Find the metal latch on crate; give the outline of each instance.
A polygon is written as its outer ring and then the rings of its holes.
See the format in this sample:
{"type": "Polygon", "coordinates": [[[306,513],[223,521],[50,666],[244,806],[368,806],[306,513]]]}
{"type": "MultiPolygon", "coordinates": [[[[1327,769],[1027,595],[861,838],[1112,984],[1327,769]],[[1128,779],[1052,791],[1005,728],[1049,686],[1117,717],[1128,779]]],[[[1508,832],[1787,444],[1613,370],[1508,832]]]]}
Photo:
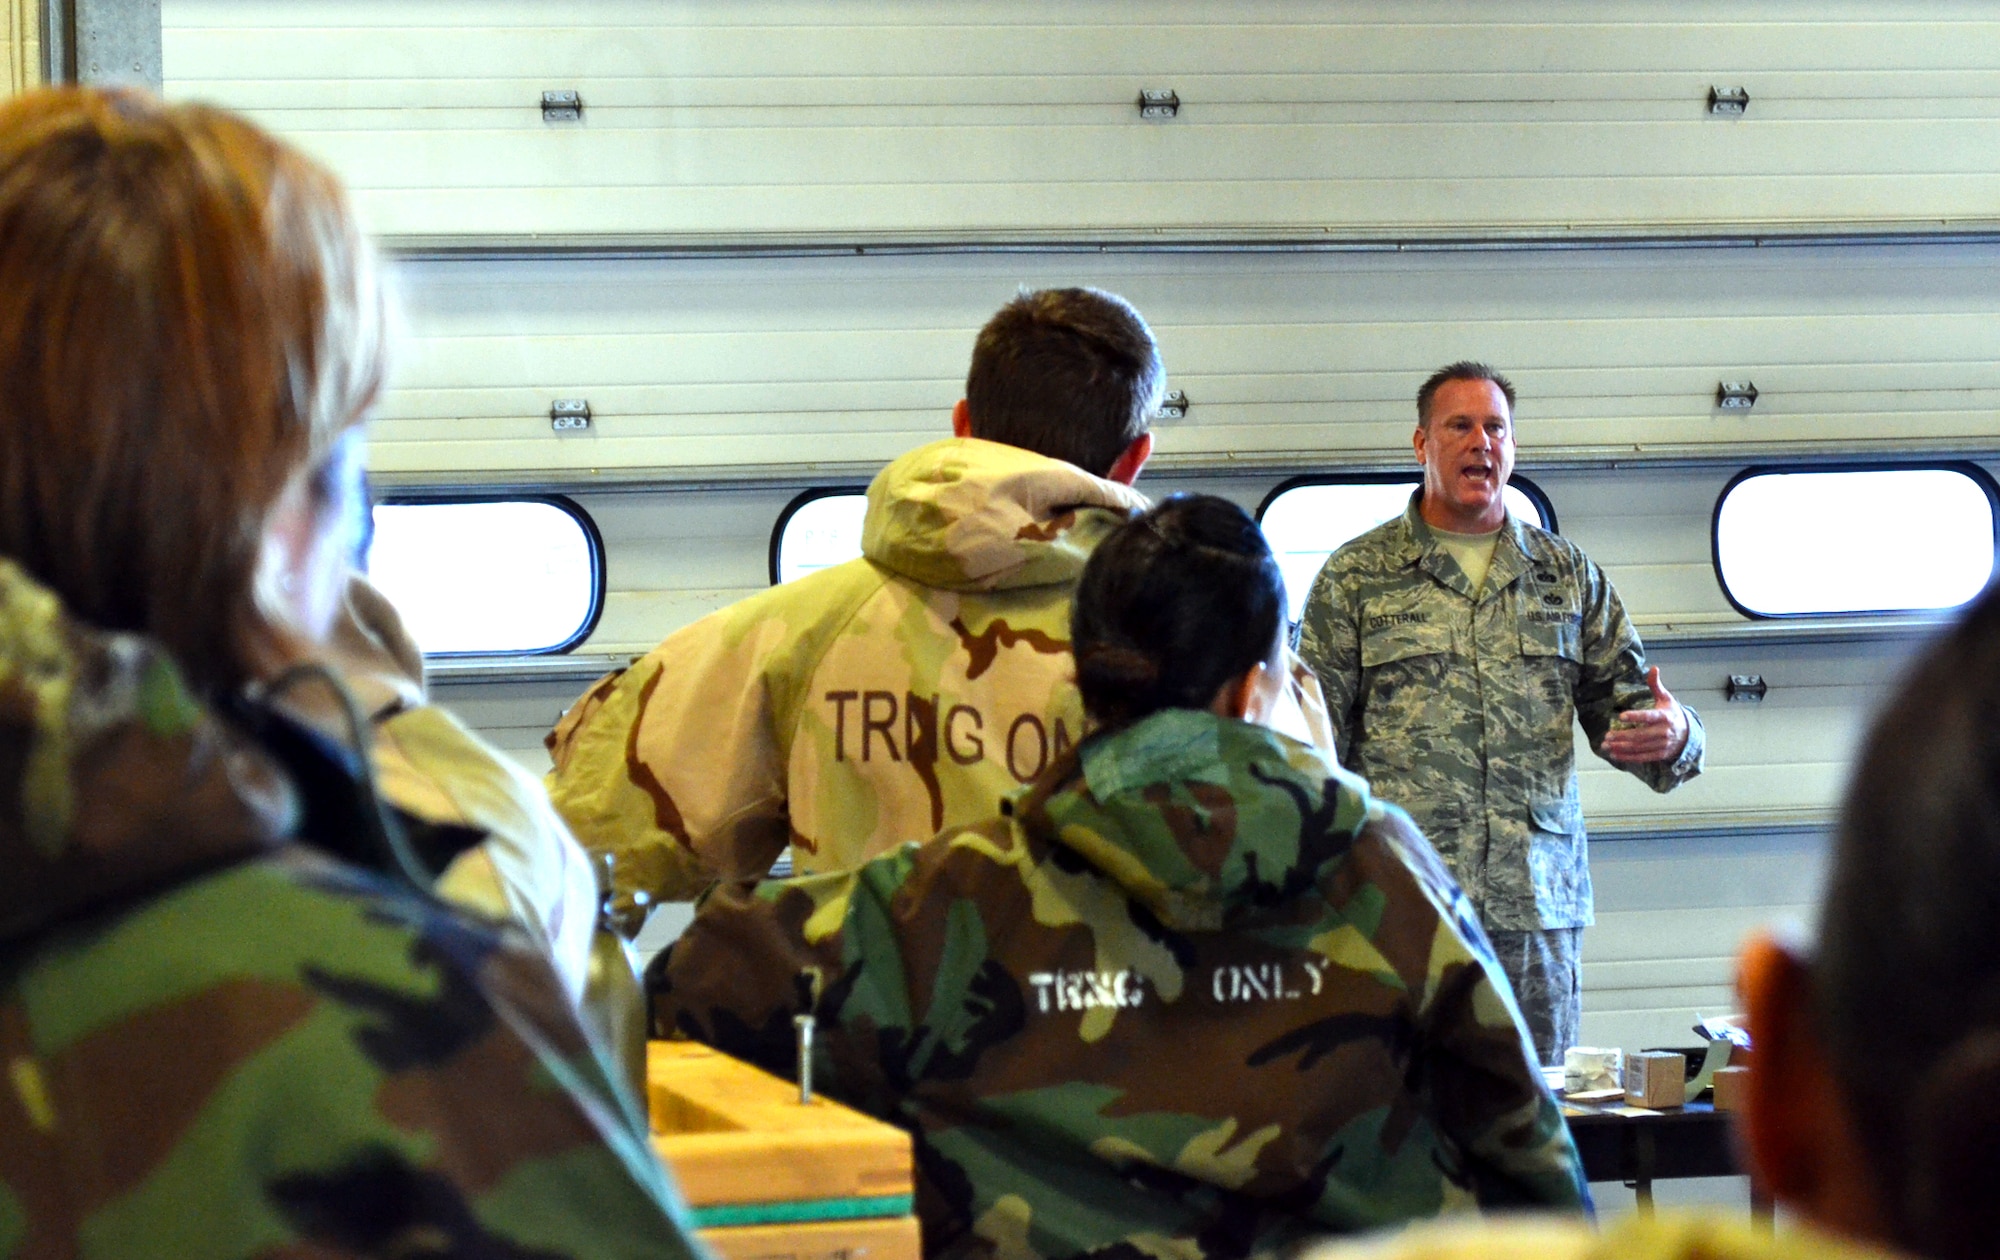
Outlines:
{"type": "Polygon", "coordinates": [[[1712,87],[1708,99],[1708,105],[1711,115],[1723,117],[1741,117],[1746,114],[1750,99],[1747,89],[1741,86],[1731,87],[1712,87]]]}
{"type": "Polygon", "coordinates": [[[587,399],[559,399],[552,402],[549,413],[552,430],[560,433],[585,431],[591,429],[592,415],[587,399]]]}
{"type": "Polygon", "coordinates": [[[1180,101],[1175,91],[1171,89],[1142,89],[1138,102],[1141,118],[1149,120],[1165,120],[1177,117],[1180,101]]]}
{"type": "Polygon", "coordinates": [[[1185,419],[1191,404],[1187,396],[1183,391],[1175,390],[1166,393],[1162,399],[1156,414],[1157,419],[1185,419]]]}

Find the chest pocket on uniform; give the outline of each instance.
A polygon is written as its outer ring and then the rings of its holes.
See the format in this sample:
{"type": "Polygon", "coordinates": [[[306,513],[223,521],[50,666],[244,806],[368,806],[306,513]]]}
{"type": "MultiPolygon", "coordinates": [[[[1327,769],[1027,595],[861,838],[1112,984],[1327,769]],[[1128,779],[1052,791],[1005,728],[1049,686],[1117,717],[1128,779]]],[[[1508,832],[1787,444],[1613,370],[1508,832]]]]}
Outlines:
{"type": "Polygon", "coordinates": [[[1574,690],[1580,677],[1582,654],[1580,616],[1564,608],[1526,609],[1519,627],[1519,640],[1525,687],[1540,705],[1539,717],[1560,724],[1566,731],[1572,714],[1574,690]]]}
{"type": "Polygon", "coordinates": [[[1398,621],[1393,613],[1371,617],[1365,622],[1361,646],[1362,668],[1367,669],[1427,656],[1446,657],[1453,652],[1453,638],[1450,627],[1425,621],[1398,621]]]}
{"type": "Polygon", "coordinates": [[[1524,620],[1520,628],[1521,654],[1530,657],[1556,657],[1576,663],[1581,663],[1580,619],[1575,613],[1552,609],[1531,620],[1524,620]]]}
{"type": "Polygon", "coordinates": [[[1441,721],[1450,705],[1436,703],[1458,672],[1452,627],[1425,621],[1398,620],[1395,614],[1379,614],[1364,620],[1361,653],[1364,687],[1365,725],[1370,740],[1391,740],[1397,735],[1441,721]]]}

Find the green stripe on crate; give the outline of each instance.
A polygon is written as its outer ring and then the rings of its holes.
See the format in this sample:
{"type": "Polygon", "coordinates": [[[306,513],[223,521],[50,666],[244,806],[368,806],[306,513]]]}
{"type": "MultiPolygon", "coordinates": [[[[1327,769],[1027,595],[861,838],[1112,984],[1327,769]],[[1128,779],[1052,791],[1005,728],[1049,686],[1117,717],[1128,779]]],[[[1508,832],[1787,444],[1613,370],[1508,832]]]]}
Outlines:
{"type": "Polygon", "coordinates": [[[913,1212],[913,1195],[874,1196],[719,1205],[693,1208],[690,1213],[697,1228],[707,1228],[903,1216],[913,1212]]]}

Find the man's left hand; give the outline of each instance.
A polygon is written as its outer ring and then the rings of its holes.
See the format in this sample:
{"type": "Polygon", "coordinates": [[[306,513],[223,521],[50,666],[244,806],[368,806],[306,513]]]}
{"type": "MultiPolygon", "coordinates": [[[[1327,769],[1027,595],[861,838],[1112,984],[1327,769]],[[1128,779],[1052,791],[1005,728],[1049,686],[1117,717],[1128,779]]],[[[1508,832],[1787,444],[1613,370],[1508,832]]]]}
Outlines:
{"type": "Polygon", "coordinates": [[[1655,698],[1655,708],[1628,710],[1618,715],[1618,723],[1604,736],[1601,753],[1611,760],[1628,763],[1646,763],[1672,760],[1680,756],[1688,741],[1689,729],[1686,711],[1661,683],[1659,668],[1655,666],[1647,671],[1647,683],[1655,698]]]}

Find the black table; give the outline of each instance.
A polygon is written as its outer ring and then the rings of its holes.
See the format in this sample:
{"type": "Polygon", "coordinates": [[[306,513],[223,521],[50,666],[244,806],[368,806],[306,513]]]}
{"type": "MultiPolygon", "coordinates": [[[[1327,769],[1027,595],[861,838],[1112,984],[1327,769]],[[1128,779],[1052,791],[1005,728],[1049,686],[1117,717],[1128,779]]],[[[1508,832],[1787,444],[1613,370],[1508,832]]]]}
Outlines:
{"type": "MultiPolygon", "coordinates": [[[[1747,1171],[1736,1157],[1729,1112],[1717,1112],[1709,1102],[1696,1102],[1650,1115],[1633,1116],[1601,1112],[1565,1116],[1589,1181],[1620,1181],[1634,1188],[1640,1212],[1652,1210],[1652,1181],[1657,1178],[1707,1177],[1741,1175],[1747,1171]]],[[[1769,1210],[1753,1193],[1753,1207],[1761,1215],[1769,1210]]]]}

